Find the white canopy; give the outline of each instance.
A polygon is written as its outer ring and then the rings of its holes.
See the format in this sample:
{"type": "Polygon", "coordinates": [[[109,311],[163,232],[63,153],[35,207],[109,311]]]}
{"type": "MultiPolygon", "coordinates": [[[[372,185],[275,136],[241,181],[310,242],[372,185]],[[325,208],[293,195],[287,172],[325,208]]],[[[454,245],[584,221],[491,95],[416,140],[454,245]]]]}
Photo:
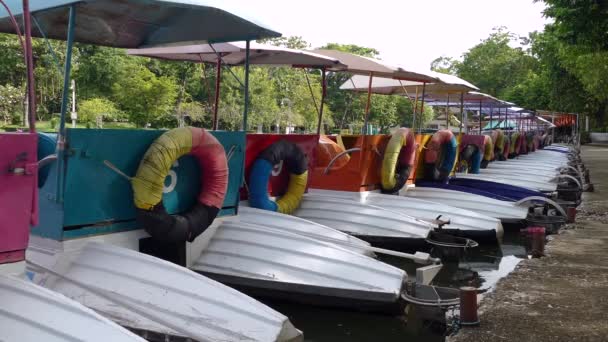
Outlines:
{"type": "Polygon", "coordinates": [[[332,50],[317,49],[312,52],[337,59],[347,68],[337,69],[330,69],[333,71],[345,71],[357,75],[366,75],[365,79],[368,80],[371,75],[375,81],[378,77],[382,77],[391,79],[412,81],[421,83],[424,82],[430,83],[437,82],[442,82],[430,71],[424,71],[414,70],[396,65],[392,65],[377,59],[355,55],[350,53],[340,51],[332,50]]]}
{"type": "MultiPolygon", "coordinates": [[[[223,63],[227,65],[244,65],[246,56],[246,46],[245,42],[235,42],[233,43],[201,44],[193,45],[181,45],[135,49],[128,49],[127,54],[170,60],[187,61],[203,63],[216,63],[220,55],[223,63]]],[[[285,65],[307,67],[328,67],[340,69],[345,67],[337,59],[306,51],[292,49],[270,45],[254,43],[250,43],[250,64],[263,65],[285,65]]]]}
{"type": "MultiPolygon", "coordinates": [[[[432,96],[433,95],[468,92],[474,90],[479,90],[476,86],[462,79],[452,75],[440,73],[432,71],[426,71],[428,75],[436,78],[440,82],[427,83],[425,87],[425,93],[432,96]]],[[[375,77],[372,82],[371,93],[388,95],[397,94],[406,94],[411,97],[417,90],[421,93],[423,82],[411,81],[405,81],[380,77],[375,77]]],[[[361,75],[355,75],[339,87],[344,90],[364,91],[368,91],[369,81],[368,77],[361,75]]]]}

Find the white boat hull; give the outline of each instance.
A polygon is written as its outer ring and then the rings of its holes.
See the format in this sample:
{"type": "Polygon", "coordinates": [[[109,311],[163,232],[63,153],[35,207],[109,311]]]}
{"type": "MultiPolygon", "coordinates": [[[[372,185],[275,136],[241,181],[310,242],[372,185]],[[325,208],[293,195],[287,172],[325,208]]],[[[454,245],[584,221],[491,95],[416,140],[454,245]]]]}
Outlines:
{"type": "Polygon", "coordinates": [[[233,219],[224,220],[218,227],[199,257],[193,264],[192,269],[256,296],[275,297],[303,303],[383,311],[392,310],[398,306],[402,286],[407,277],[404,271],[364,255],[359,251],[355,251],[315,239],[314,233],[307,236],[284,227],[243,222],[239,215],[233,219]]]}
{"type": "Polygon", "coordinates": [[[480,214],[498,219],[503,222],[520,222],[526,219],[528,212],[527,207],[517,205],[513,202],[502,201],[479,195],[458,191],[445,189],[426,187],[412,187],[401,190],[400,195],[405,197],[426,200],[447,205],[472,211],[480,214]]]}
{"type": "Polygon", "coordinates": [[[286,317],[249,297],[221,284],[174,264],[138,252],[107,244],[90,242],[78,250],[54,253],[50,259],[48,254],[28,250],[28,262],[32,263],[36,272],[34,281],[47,288],[65,295],[100,313],[121,325],[137,330],[148,331],[167,336],[177,336],[202,341],[248,340],[253,341],[291,341],[301,339],[301,333],[293,327],[286,317]]]}
{"type": "Polygon", "coordinates": [[[352,192],[314,189],[306,196],[326,196],[353,200],[365,204],[369,204],[408,215],[421,220],[425,220],[430,222],[436,220],[440,215],[442,220],[451,222],[443,226],[443,228],[457,235],[473,238],[500,240],[503,235],[503,228],[501,223],[498,219],[460,208],[415,198],[407,198],[400,196],[389,195],[372,192],[352,192]]]}
{"type": "Polygon", "coordinates": [[[142,342],[146,341],[82,305],[62,295],[36,285],[26,280],[13,277],[0,275],[0,296],[1,300],[0,313],[0,341],[39,342],[68,342],[79,341],[102,342],[110,341],[117,342],[142,342]]]}
{"type": "Polygon", "coordinates": [[[391,211],[375,206],[344,200],[339,198],[321,197],[310,194],[305,194],[298,209],[294,212],[295,216],[340,230],[376,245],[389,246],[396,249],[420,245],[433,228],[432,224],[401,213],[391,211]]]}

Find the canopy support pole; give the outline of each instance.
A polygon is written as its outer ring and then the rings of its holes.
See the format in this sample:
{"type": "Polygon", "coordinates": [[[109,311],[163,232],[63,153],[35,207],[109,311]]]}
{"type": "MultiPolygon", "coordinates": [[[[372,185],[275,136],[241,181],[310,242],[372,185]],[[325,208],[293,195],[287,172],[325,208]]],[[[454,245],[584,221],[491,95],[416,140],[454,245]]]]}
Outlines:
{"type": "Polygon", "coordinates": [[[424,107],[426,91],[426,82],[424,82],[423,85],[422,91],[421,108],[421,112],[420,110],[421,117],[419,121],[419,128],[421,128],[417,131],[420,132],[422,128],[423,119],[424,115],[424,107]]]}
{"type": "Polygon", "coordinates": [[[519,119],[518,128],[518,130],[521,134],[522,130],[522,116],[523,116],[522,112],[520,112],[519,119]]]}
{"type": "Polygon", "coordinates": [[[219,121],[218,119],[218,115],[220,95],[221,77],[222,61],[220,57],[217,58],[216,67],[216,76],[215,89],[214,110],[212,128],[212,130],[217,130],[219,121]]]}
{"type": "Polygon", "coordinates": [[[64,78],[59,126],[59,130],[57,140],[56,152],[57,156],[57,180],[56,199],[57,203],[63,203],[63,198],[64,177],[65,169],[65,137],[66,133],[65,124],[68,102],[68,98],[70,90],[70,84],[72,60],[72,53],[74,41],[74,36],[76,13],[76,8],[73,4],[69,9],[68,31],[66,53],[64,71],[64,78]]]}
{"type": "Polygon", "coordinates": [[[249,105],[249,83],[250,61],[250,40],[246,40],[245,66],[244,64],[245,70],[244,93],[244,106],[243,125],[243,129],[246,133],[247,129],[247,124],[249,105]]]}
{"type": "Polygon", "coordinates": [[[371,106],[372,82],[373,84],[373,72],[370,72],[369,77],[368,87],[367,100],[365,111],[364,125],[363,130],[363,135],[367,135],[368,131],[367,128],[371,106]]]}
{"type": "Polygon", "coordinates": [[[29,9],[29,0],[23,0],[23,12],[25,40],[25,50],[27,74],[27,88],[28,110],[28,121],[30,134],[36,132],[35,124],[36,118],[36,102],[34,72],[34,68],[32,48],[31,27],[31,17],[29,9]]]}
{"type": "MultiPolygon", "coordinates": [[[[462,134],[463,130],[463,126],[465,125],[464,110],[464,92],[461,92],[460,101],[460,112],[461,122],[459,126],[460,128],[459,133],[462,134]]],[[[468,129],[464,128],[465,134],[467,133],[467,130],[468,129]]]]}
{"type": "Polygon", "coordinates": [[[416,95],[414,107],[413,111],[412,128],[414,131],[415,133],[416,129],[416,119],[418,106],[418,102],[419,90],[418,86],[416,86],[416,95]]]}
{"type": "Polygon", "coordinates": [[[327,89],[326,74],[326,68],[322,68],[321,70],[322,80],[321,79],[322,84],[322,88],[321,99],[319,109],[319,115],[317,129],[316,135],[320,135],[321,131],[323,116],[324,104],[326,96],[327,89]]]}
{"type": "Polygon", "coordinates": [[[482,132],[482,102],[480,99],[479,106],[479,133],[481,136],[482,132]]]}
{"type": "Polygon", "coordinates": [[[489,123],[490,121],[490,130],[493,130],[494,129],[493,118],[493,105],[491,105],[490,108],[489,123]]]}
{"type": "Polygon", "coordinates": [[[450,101],[450,95],[448,92],[447,96],[446,109],[446,130],[449,130],[449,123],[450,113],[449,109],[450,101]]]}

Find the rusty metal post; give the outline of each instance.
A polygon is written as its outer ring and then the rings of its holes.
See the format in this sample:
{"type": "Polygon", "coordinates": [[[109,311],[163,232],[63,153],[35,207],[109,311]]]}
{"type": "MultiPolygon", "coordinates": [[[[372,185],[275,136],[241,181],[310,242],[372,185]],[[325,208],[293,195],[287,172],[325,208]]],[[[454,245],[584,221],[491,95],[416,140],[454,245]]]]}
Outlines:
{"type": "Polygon", "coordinates": [[[464,326],[476,326],[480,324],[480,321],[478,316],[477,289],[473,287],[460,287],[460,324],[464,326]]]}
{"type": "Polygon", "coordinates": [[[322,88],[321,99],[319,107],[319,116],[318,121],[317,130],[316,134],[319,135],[321,132],[322,122],[323,116],[324,104],[326,96],[327,89],[326,74],[326,69],[322,67],[322,88]]]}

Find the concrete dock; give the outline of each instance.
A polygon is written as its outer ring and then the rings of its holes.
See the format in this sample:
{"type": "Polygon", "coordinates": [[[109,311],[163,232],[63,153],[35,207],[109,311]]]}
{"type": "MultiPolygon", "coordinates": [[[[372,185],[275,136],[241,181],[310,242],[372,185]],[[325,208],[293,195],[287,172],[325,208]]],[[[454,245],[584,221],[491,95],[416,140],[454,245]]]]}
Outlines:
{"type": "Polygon", "coordinates": [[[583,203],[579,206],[576,223],[568,226],[557,235],[551,236],[546,248],[546,258],[523,260],[512,274],[499,282],[495,291],[484,297],[479,310],[482,325],[472,328],[463,328],[454,336],[449,337],[447,341],[451,342],[518,341],[552,342],[565,341],[608,341],[608,146],[582,146],[582,158],[591,175],[591,180],[595,186],[595,192],[583,194],[583,203]]]}

